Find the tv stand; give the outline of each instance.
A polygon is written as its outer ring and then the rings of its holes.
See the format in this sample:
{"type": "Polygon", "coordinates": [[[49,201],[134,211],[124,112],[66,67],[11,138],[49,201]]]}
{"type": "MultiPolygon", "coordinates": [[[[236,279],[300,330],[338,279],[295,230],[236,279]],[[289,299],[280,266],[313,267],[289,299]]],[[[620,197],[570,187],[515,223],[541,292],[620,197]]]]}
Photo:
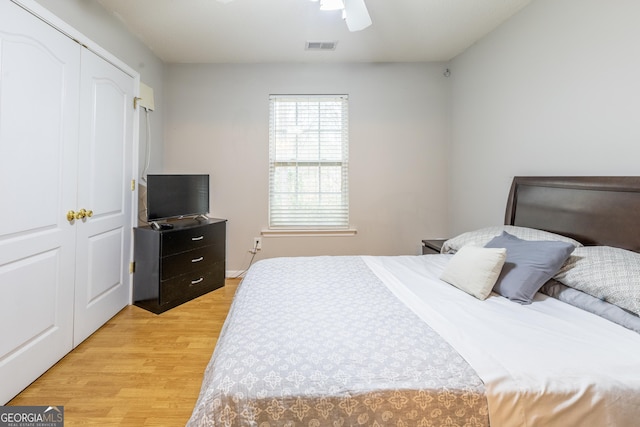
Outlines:
{"type": "Polygon", "coordinates": [[[134,251],[133,298],[134,304],[138,306],[158,314],[211,291],[224,286],[225,270],[226,220],[222,219],[203,218],[198,217],[173,221],[169,224],[173,228],[162,228],[163,223],[156,224],[159,228],[154,228],[153,223],[148,226],[134,228],[134,251]]]}

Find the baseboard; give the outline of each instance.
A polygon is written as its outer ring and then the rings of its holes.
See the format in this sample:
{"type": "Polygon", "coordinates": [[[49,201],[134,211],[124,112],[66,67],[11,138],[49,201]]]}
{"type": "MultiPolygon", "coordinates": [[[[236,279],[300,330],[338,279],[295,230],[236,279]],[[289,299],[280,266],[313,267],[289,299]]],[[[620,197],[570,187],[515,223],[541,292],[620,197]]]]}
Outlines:
{"type": "Polygon", "coordinates": [[[238,277],[246,271],[244,270],[227,270],[225,274],[226,274],[226,279],[236,278],[238,277]]]}

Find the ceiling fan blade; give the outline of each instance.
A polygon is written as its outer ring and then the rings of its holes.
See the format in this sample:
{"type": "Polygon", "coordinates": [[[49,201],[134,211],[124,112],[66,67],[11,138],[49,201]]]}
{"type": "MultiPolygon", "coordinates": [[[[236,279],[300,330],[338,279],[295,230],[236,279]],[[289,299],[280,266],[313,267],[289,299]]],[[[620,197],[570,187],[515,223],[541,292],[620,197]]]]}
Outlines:
{"type": "Polygon", "coordinates": [[[366,6],[364,0],[344,0],[345,8],[344,10],[345,14],[345,20],[349,31],[355,32],[366,28],[372,24],[372,22],[366,6]]]}

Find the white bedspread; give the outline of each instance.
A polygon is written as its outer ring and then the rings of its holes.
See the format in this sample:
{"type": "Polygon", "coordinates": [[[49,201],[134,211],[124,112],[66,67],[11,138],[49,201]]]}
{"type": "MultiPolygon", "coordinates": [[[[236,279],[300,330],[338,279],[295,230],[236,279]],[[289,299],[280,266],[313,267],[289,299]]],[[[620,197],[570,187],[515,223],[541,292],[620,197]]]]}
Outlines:
{"type": "Polygon", "coordinates": [[[596,316],[539,293],[532,305],[519,305],[493,293],[483,302],[438,279],[451,255],[396,257],[362,257],[367,264],[392,292],[442,336],[468,361],[485,383],[492,426],[631,426],[640,424],[640,335],[596,316]]]}

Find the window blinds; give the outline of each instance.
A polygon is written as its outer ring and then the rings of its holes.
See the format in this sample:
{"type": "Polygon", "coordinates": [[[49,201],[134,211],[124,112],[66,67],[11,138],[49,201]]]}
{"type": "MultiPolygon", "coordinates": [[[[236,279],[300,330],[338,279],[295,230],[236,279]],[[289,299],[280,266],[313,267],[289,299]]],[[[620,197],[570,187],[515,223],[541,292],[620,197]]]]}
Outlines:
{"type": "Polygon", "coordinates": [[[330,229],[347,228],[349,224],[348,193],[348,95],[270,95],[269,165],[269,228],[307,228],[330,229]]]}

